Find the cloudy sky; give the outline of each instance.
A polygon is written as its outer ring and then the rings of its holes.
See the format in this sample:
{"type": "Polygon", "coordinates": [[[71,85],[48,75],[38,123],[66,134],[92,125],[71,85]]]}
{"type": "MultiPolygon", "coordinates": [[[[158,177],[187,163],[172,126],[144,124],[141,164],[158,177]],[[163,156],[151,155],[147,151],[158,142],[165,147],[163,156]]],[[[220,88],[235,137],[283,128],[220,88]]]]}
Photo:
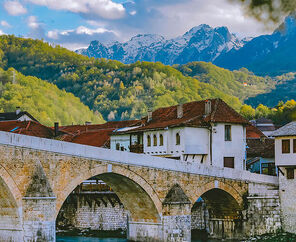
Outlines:
{"type": "Polygon", "coordinates": [[[70,49],[76,49],[87,46],[91,40],[98,40],[105,42],[116,40],[121,41],[125,41],[137,34],[142,33],[149,33],[160,34],[167,38],[175,37],[183,34],[191,28],[200,24],[208,24],[213,27],[220,26],[227,26],[231,32],[238,34],[239,37],[256,36],[265,33],[269,33],[273,30],[257,22],[252,18],[244,15],[240,5],[230,3],[226,0],[0,0],[0,34],[13,34],[17,36],[29,37],[43,39],[50,42],[62,45],[70,49]]]}

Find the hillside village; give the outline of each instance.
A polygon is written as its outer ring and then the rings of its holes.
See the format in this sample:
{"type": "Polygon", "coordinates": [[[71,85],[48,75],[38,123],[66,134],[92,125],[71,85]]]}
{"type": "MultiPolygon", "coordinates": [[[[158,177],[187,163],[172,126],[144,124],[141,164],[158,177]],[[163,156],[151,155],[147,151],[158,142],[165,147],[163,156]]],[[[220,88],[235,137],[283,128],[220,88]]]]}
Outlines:
{"type": "MultiPolygon", "coordinates": [[[[158,109],[148,112],[146,117],[139,120],[113,121],[102,124],[94,124],[87,122],[83,125],[60,126],[57,122],[51,127],[43,125],[30,114],[18,107],[15,112],[5,113],[0,113],[0,130],[11,133],[86,145],[105,148],[126,153],[130,152],[143,154],[171,159],[185,165],[203,166],[209,169],[233,169],[233,171],[246,171],[279,177],[279,188],[277,192],[282,206],[281,213],[282,218],[281,227],[289,232],[293,232],[295,222],[292,214],[296,213],[294,207],[290,205],[296,197],[292,187],[294,187],[294,162],[296,127],[294,121],[282,127],[275,126],[270,119],[262,118],[249,122],[233,109],[220,99],[207,99],[158,109]]],[[[85,181],[77,187],[63,205],[57,219],[57,228],[66,231],[75,229],[80,231],[84,229],[101,230],[125,232],[128,226],[126,222],[128,212],[123,206],[119,198],[106,183],[95,176],[85,181]],[[98,194],[103,204],[90,194],[98,194]],[[96,211],[92,210],[93,206],[97,206],[96,211]],[[97,220],[100,215],[101,221],[97,220]],[[108,221],[112,218],[112,222],[108,221]]],[[[209,207],[206,200],[200,198],[192,209],[191,233],[194,237],[194,231],[212,230],[212,236],[220,232],[210,225],[203,225],[212,223],[209,207]],[[203,213],[210,217],[203,218],[199,216],[203,213]]],[[[229,230],[226,236],[234,236],[233,231],[229,230]]],[[[275,219],[275,229],[279,226],[279,220],[275,219]]]]}
{"type": "Polygon", "coordinates": [[[87,122],[83,125],[59,126],[58,122],[51,127],[44,126],[30,114],[17,108],[15,112],[5,113],[0,113],[0,130],[8,132],[64,141],[130,152],[140,153],[179,160],[183,162],[189,162],[220,167],[227,167],[244,170],[246,169],[257,173],[275,175],[277,174],[274,157],[274,139],[270,136],[277,127],[270,120],[262,118],[249,122],[219,98],[192,102],[148,112],[147,116],[140,120],[110,121],[103,124],[94,124],[87,122]]]}

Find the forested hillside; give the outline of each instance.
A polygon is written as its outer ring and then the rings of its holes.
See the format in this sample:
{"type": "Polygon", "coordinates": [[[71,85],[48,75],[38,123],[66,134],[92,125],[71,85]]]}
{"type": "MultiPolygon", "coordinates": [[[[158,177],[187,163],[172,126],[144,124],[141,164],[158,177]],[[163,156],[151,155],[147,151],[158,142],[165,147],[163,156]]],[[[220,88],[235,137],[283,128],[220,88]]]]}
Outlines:
{"type": "MultiPolygon", "coordinates": [[[[21,75],[17,78],[26,80],[26,85],[32,89],[18,89],[12,83],[3,84],[9,94],[2,96],[2,110],[9,111],[20,105],[45,123],[52,125],[52,121],[59,121],[63,124],[76,123],[81,123],[87,120],[98,122],[103,120],[95,116],[80,103],[78,99],[64,91],[71,92],[93,111],[102,114],[105,120],[115,120],[140,118],[147,114],[147,110],[197,100],[220,97],[246,117],[251,118],[266,116],[270,117],[278,123],[285,123],[296,118],[294,114],[295,110],[294,101],[290,101],[286,104],[281,103],[274,108],[269,108],[258,103],[275,105],[280,101],[282,97],[293,98],[293,73],[273,78],[256,76],[244,68],[237,71],[230,71],[205,62],[195,62],[179,66],[166,66],[160,63],[140,62],[125,65],[117,61],[90,58],[80,55],[58,46],[53,47],[39,40],[24,39],[11,36],[0,36],[0,50],[1,66],[5,69],[12,67],[26,75],[36,76],[58,86],[47,84],[39,79],[32,77],[25,77],[21,75]],[[273,94],[281,85],[285,87],[288,82],[290,90],[283,88],[279,97],[273,94]],[[246,101],[258,107],[255,109],[247,105],[241,106],[246,101]],[[40,86],[45,86],[41,91],[40,86]],[[11,95],[15,97],[9,99],[11,95]]],[[[12,75],[8,70],[7,75],[12,75]]]]}
{"type": "Polygon", "coordinates": [[[68,125],[74,123],[82,124],[86,121],[90,121],[96,123],[100,123],[105,122],[100,114],[95,115],[88,107],[81,103],[79,99],[72,94],[58,89],[56,85],[47,82],[32,76],[26,76],[14,71],[14,69],[10,68],[6,71],[0,68],[0,112],[13,112],[17,106],[21,106],[22,110],[27,111],[43,124],[53,126],[53,122],[58,122],[63,125],[68,125]],[[15,77],[13,80],[13,71],[15,73],[15,77]]]}
{"type": "Polygon", "coordinates": [[[266,93],[263,93],[254,97],[249,98],[244,102],[252,106],[256,106],[260,104],[263,104],[267,106],[272,107],[276,106],[281,101],[285,102],[289,100],[294,99],[296,98],[296,73],[288,73],[283,75],[275,77],[277,84],[273,89],[266,93]]]}
{"type": "Polygon", "coordinates": [[[190,76],[199,80],[203,82],[208,83],[227,94],[239,97],[240,100],[243,101],[248,98],[256,96],[256,95],[268,92],[273,89],[278,82],[277,78],[264,77],[260,77],[255,75],[244,67],[237,71],[231,71],[216,66],[211,63],[201,62],[192,62],[187,64],[181,65],[175,65],[174,67],[182,72],[186,76],[190,76]]]}
{"type": "Polygon", "coordinates": [[[117,61],[90,58],[80,55],[74,53],[58,46],[55,48],[39,40],[24,39],[11,36],[0,36],[0,48],[2,52],[3,68],[14,67],[19,71],[27,75],[33,75],[46,80],[55,84],[60,88],[72,93],[76,96],[80,98],[83,103],[89,106],[92,110],[100,112],[106,120],[139,118],[147,113],[148,108],[154,109],[159,107],[172,105],[202,99],[220,97],[237,110],[239,110],[241,103],[238,98],[224,93],[211,85],[183,75],[178,70],[160,63],[137,62],[133,64],[125,65],[117,61]]]}

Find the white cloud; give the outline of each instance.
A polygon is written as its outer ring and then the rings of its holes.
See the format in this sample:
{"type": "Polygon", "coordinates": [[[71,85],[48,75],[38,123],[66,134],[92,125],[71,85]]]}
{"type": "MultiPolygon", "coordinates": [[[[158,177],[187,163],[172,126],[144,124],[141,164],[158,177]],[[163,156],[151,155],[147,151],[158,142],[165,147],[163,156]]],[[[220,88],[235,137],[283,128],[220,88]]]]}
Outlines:
{"type": "Polygon", "coordinates": [[[67,30],[58,31],[60,30],[54,30],[48,31],[46,35],[49,42],[54,42],[55,44],[59,44],[69,49],[74,50],[79,49],[77,48],[87,47],[91,41],[95,40],[99,40],[101,42],[108,42],[115,39],[119,39],[117,33],[101,27],[102,28],[96,28],[94,29],[88,28],[84,26],[80,26],[75,29],[67,30]]]}
{"type": "Polygon", "coordinates": [[[5,35],[5,34],[0,28],[0,35],[5,35]]]}
{"type": "Polygon", "coordinates": [[[4,3],[4,7],[7,12],[11,15],[15,16],[25,14],[27,13],[27,9],[18,1],[7,1],[4,3]]]}
{"type": "Polygon", "coordinates": [[[36,29],[40,27],[40,23],[38,21],[36,16],[29,16],[27,20],[28,26],[28,27],[32,29],[36,29]]]}
{"type": "Polygon", "coordinates": [[[48,8],[56,10],[64,10],[76,13],[82,14],[86,17],[101,17],[105,19],[117,19],[122,18],[125,14],[125,10],[122,4],[118,3],[112,2],[112,0],[27,0],[34,4],[48,7],[48,8]]]}
{"type": "Polygon", "coordinates": [[[30,29],[30,31],[28,35],[29,37],[38,38],[44,38],[45,31],[43,27],[45,25],[38,21],[38,20],[36,16],[29,16],[27,19],[27,24],[30,29]]]}
{"type": "Polygon", "coordinates": [[[201,24],[207,24],[213,27],[222,26],[227,26],[230,30],[232,32],[238,33],[243,36],[255,36],[264,33],[271,32],[263,24],[258,22],[253,18],[244,16],[244,14],[241,5],[224,0],[207,1],[201,0],[189,0],[185,3],[180,3],[157,7],[157,10],[162,13],[162,18],[167,19],[157,28],[161,28],[161,31],[166,30],[168,36],[173,36],[178,32],[179,34],[184,33],[186,27],[186,31],[192,27],[201,24]]]}
{"type": "Polygon", "coordinates": [[[8,28],[12,27],[11,26],[7,21],[3,20],[0,22],[1,27],[2,26],[8,28]]]}

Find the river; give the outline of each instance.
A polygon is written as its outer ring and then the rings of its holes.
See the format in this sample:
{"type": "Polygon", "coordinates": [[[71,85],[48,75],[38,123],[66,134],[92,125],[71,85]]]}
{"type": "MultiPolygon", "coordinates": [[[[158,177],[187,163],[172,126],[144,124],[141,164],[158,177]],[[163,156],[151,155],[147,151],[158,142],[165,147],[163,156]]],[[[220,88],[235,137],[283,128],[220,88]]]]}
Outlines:
{"type": "MultiPolygon", "coordinates": [[[[98,238],[92,237],[74,236],[59,236],[61,235],[57,236],[57,242],[126,242],[127,240],[128,239],[118,238],[98,238]]],[[[203,240],[192,240],[192,242],[200,242],[203,240]]],[[[211,241],[209,240],[208,240],[209,242],[211,241]]]]}

